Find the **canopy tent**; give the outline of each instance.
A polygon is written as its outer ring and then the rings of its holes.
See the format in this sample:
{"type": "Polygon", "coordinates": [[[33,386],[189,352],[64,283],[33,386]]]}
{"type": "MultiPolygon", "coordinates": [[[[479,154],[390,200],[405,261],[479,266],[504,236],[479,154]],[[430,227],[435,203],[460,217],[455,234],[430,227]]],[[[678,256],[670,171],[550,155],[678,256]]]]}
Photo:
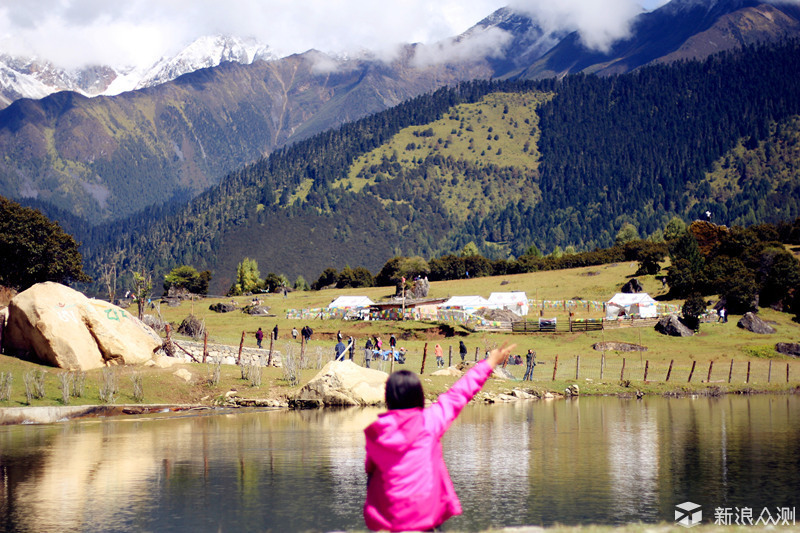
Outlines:
{"type": "Polygon", "coordinates": [[[510,292],[497,292],[491,293],[488,300],[491,308],[508,310],[519,316],[526,316],[529,311],[528,299],[526,293],[521,291],[514,291],[510,292]]]}
{"type": "Polygon", "coordinates": [[[613,319],[623,316],[630,316],[635,315],[644,318],[653,317],[657,317],[657,302],[646,293],[618,293],[606,303],[606,318],[613,319]]]}
{"type": "Polygon", "coordinates": [[[356,309],[367,308],[375,304],[374,302],[366,296],[339,296],[327,306],[331,309],[337,308],[342,309],[356,309]]]}
{"type": "Polygon", "coordinates": [[[467,312],[472,313],[482,308],[492,307],[491,306],[488,300],[480,296],[454,296],[441,304],[441,308],[453,308],[460,309],[467,312]]]}

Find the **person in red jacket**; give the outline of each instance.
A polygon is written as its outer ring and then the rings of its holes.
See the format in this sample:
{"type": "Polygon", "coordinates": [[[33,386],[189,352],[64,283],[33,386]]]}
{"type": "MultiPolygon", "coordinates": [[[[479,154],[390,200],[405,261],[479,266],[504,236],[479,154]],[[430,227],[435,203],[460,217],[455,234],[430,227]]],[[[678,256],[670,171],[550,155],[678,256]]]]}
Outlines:
{"type": "Polygon", "coordinates": [[[366,443],[366,469],[368,480],[364,516],[367,527],[372,530],[407,531],[431,530],[438,527],[451,517],[461,514],[462,509],[443,459],[441,438],[463,408],[482,387],[496,366],[505,362],[516,345],[503,346],[490,352],[488,357],[475,365],[433,404],[424,409],[424,392],[418,376],[412,372],[403,370],[393,373],[387,381],[385,395],[388,411],[365,429],[366,443]]]}

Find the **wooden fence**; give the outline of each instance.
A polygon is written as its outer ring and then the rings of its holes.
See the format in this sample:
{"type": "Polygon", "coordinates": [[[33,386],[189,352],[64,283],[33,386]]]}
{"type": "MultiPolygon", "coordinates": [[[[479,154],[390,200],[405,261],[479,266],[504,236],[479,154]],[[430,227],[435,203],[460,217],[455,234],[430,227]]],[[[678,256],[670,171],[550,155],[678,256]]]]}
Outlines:
{"type": "Polygon", "coordinates": [[[654,327],[658,320],[657,318],[630,318],[621,320],[617,319],[612,320],[602,319],[574,319],[558,321],[554,319],[522,320],[510,323],[510,331],[514,333],[556,333],[579,332],[598,331],[606,329],[616,329],[634,327],[654,327]]]}
{"type": "MultiPolygon", "coordinates": [[[[579,355],[567,356],[560,356],[550,360],[538,360],[534,369],[532,382],[575,380],[579,384],[588,380],[614,383],[630,381],[633,386],[636,382],[687,383],[726,384],[747,384],[794,383],[800,381],[800,361],[770,360],[748,360],[686,361],[679,363],[673,361],[657,360],[652,361],[636,355],[624,356],[616,354],[581,359],[579,355]]],[[[513,376],[521,379],[525,371],[525,364],[507,366],[513,376]]]]}

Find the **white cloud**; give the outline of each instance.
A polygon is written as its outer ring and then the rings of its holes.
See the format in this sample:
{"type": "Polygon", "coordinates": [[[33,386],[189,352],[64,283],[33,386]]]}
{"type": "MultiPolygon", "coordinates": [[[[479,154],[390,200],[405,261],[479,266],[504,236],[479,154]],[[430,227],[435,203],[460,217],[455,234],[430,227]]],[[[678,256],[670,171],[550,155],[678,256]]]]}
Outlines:
{"type": "Polygon", "coordinates": [[[543,0],[512,0],[511,7],[516,10],[528,14],[547,31],[566,30],[579,32],[582,42],[591,49],[607,50],[615,40],[627,37],[630,33],[630,25],[634,17],[644,10],[639,0],[559,0],[555,2],[543,0]]]}
{"type": "Polygon", "coordinates": [[[149,66],[162,56],[174,54],[201,35],[225,34],[256,38],[281,56],[314,48],[335,55],[369,50],[378,57],[389,59],[395,55],[400,44],[421,43],[428,45],[419,60],[433,60],[437,54],[466,54],[474,52],[478,44],[489,45],[491,54],[503,45],[502,35],[492,32],[458,42],[451,40],[510,1],[512,6],[533,16],[547,29],[578,30],[587,46],[603,49],[616,39],[627,35],[631,18],[643,9],[657,7],[667,0],[420,0],[225,0],[4,0],[0,5],[0,51],[17,55],[37,55],[65,67],[99,64],[149,66]]]}
{"type": "Polygon", "coordinates": [[[413,63],[417,67],[424,67],[439,63],[454,61],[478,60],[484,58],[501,56],[504,49],[512,38],[511,34],[494,27],[481,31],[475,32],[461,39],[447,39],[428,46],[421,46],[416,48],[413,63]]]}
{"type": "Polygon", "coordinates": [[[459,34],[504,4],[504,0],[439,0],[391,0],[385,3],[369,0],[178,0],[38,0],[5,0],[0,7],[0,51],[16,54],[35,54],[65,66],[105,63],[148,65],[163,55],[174,53],[201,35],[226,34],[256,38],[281,54],[303,52],[312,48],[336,54],[368,49],[379,55],[391,55],[401,43],[434,42],[459,34]]]}

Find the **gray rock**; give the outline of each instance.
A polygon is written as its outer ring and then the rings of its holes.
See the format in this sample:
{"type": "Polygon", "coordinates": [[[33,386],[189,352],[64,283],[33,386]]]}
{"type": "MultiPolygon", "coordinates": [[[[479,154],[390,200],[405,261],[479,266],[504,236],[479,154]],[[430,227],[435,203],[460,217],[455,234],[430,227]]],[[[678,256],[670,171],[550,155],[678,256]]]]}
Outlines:
{"type": "Polygon", "coordinates": [[[209,306],[209,309],[215,312],[222,313],[233,312],[236,308],[234,304],[225,303],[219,302],[220,303],[213,304],[209,306]]]}
{"type": "Polygon", "coordinates": [[[643,287],[637,278],[632,278],[622,286],[621,291],[623,293],[627,293],[629,294],[634,293],[638,293],[643,291],[643,287]]]}
{"type": "Polygon", "coordinates": [[[178,333],[194,338],[198,338],[202,336],[204,332],[204,325],[197,317],[190,315],[183,320],[177,329],[178,333]]]}
{"type": "Polygon", "coordinates": [[[635,344],[620,342],[613,342],[609,341],[607,342],[595,343],[592,348],[597,351],[620,351],[624,352],[639,351],[647,351],[648,347],[635,344]]]}
{"type": "Polygon", "coordinates": [[[800,357],[800,343],[785,343],[781,342],[776,344],[775,349],[779,353],[795,357],[800,357]]]}
{"type": "Polygon", "coordinates": [[[413,297],[417,299],[421,298],[425,298],[428,296],[429,288],[429,281],[425,278],[420,278],[414,282],[412,290],[413,297]]]}
{"type": "Polygon", "coordinates": [[[269,316],[270,308],[265,306],[257,305],[249,305],[242,309],[242,312],[248,314],[255,316],[269,316]]]}
{"type": "Polygon", "coordinates": [[[692,336],[694,332],[682,323],[680,321],[676,315],[670,315],[661,318],[655,326],[654,329],[658,332],[666,335],[684,337],[692,336]]]}
{"type": "Polygon", "coordinates": [[[748,312],[738,321],[737,326],[748,331],[759,334],[773,334],[777,331],[772,326],[768,324],[754,313],[752,312],[748,312]]]}

